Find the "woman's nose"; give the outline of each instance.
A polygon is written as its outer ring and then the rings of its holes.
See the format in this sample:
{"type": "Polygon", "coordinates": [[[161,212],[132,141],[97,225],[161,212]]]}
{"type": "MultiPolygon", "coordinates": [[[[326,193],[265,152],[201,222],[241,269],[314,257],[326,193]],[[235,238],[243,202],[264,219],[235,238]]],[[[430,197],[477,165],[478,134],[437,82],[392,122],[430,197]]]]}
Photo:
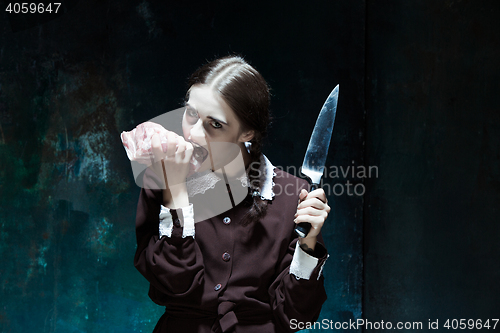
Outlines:
{"type": "Polygon", "coordinates": [[[191,129],[190,132],[190,136],[191,140],[201,145],[207,144],[206,143],[206,138],[204,129],[201,118],[199,119],[191,129]]]}

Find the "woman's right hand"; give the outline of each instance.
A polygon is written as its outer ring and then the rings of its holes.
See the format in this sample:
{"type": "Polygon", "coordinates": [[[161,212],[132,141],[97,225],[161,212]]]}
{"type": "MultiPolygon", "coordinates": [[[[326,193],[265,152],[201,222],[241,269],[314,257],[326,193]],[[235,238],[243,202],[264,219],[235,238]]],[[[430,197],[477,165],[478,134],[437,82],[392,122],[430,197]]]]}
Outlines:
{"type": "Polygon", "coordinates": [[[154,161],[153,165],[151,166],[157,175],[164,183],[166,191],[164,191],[164,203],[168,204],[169,208],[178,208],[183,207],[189,204],[187,197],[186,182],[186,178],[190,170],[190,162],[193,152],[193,146],[190,142],[186,142],[183,137],[179,136],[170,130],[167,134],[167,148],[165,153],[163,150],[159,135],[155,133],[152,137],[151,142],[154,161]]]}

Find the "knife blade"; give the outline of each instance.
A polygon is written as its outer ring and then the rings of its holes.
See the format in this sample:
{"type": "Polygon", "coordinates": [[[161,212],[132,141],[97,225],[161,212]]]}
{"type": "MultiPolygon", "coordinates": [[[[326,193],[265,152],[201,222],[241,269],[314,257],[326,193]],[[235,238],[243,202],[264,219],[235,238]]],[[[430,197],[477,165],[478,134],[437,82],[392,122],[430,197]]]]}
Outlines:
{"type": "MultiPolygon", "coordinates": [[[[306,175],[309,179],[311,183],[310,192],[317,188],[321,180],[324,169],[334,125],[337,107],[339,91],[339,84],[332,91],[326,100],[322,108],[318,117],[309,142],[301,169],[302,174],[306,175]]],[[[311,227],[310,223],[302,222],[295,227],[296,234],[300,237],[305,237],[308,233],[311,227]]]]}

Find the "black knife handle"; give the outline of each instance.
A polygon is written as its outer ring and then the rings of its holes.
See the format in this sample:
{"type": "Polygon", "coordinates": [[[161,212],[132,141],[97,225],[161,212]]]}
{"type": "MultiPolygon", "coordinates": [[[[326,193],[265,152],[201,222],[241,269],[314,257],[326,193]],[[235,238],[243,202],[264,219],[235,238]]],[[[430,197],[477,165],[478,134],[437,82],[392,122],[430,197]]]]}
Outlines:
{"type": "MultiPolygon", "coordinates": [[[[297,224],[294,230],[297,235],[302,238],[306,237],[310,230],[311,226],[311,224],[307,222],[302,222],[298,224],[297,224]]],[[[315,190],[317,188],[318,184],[311,184],[310,191],[308,192],[311,192],[315,190]]]]}

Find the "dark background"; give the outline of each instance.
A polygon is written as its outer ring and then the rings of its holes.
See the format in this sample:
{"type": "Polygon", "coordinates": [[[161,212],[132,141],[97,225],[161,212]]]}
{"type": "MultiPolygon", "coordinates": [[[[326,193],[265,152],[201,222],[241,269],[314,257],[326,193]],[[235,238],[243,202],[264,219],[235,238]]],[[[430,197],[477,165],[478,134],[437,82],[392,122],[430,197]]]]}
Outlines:
{"type": "Polygon", "coordinates": [[[441,328],[446,319],[478,319],[499,318],[499,221],[497,215],[500,192],[500,115],[499,111],[500,5],[498,1],[361,1],[264,2],[194,1],[64,1],[58,15],[8,14],[3,1],[0,17],[0,253],[1,257],[0,332],[150,332],[163,311],[147,298],[147,281],[132,267],[135,248],[134,220],[138,191],[118,134],[158,115],[179,107],[185,93],[187,76],[205,61],[232,53],[242,53],[264,76],[273,89],[272,108],[274,119],[265,153],[276,166],[299,168],[319,109],[334,85],[341,84],[338,112],[327,165],[331,167],[378,167],[378,177],[327,177],[324,188],[362,183],[366,189],[364,196],[328,193],[332,212],[323,230],[330,256],[325,271],[328,298],[320,317],[339,322],[364,318],[374,322],[420,321],[439,320],[441,328]]]}
{"type": "Polygon", "coordinates": [[[368,1],[366,27],[366,153],[368,163],[380,166],[379,179],[369,179],[369,194],[364,197],[364,276],[363,315],[369,319],[391,321],[422,321],[427,329],[428,319],[439,320],[440,331],[449,331],[443,327],[447,319],[476,319],[500,318],[500,221],[499,215],[500,200],[500,1],[368,1]]]}

